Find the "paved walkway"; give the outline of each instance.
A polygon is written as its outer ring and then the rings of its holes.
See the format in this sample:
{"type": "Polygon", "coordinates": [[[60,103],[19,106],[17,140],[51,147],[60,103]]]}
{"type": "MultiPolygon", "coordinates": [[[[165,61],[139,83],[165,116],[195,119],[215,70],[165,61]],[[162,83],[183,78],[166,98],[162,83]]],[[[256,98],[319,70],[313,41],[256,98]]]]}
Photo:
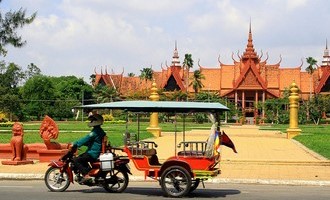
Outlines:
{"type": "MultiPolygon", "coordinates": [[[[220,167],[222,173],[211,181],[215,182],[250,183],[285,184],[324,185],[330,186],[330,161],[315,153],[309,150],[294,140],[286,139],[286,135],[276,131],[260,131],[257,126],[250,126],[241,126],[223,127],[223,129],[235,144],[238,154],[236,154],[229,148],[223,146],[221,155],[222,159],[220,167]]],[[[48,167],[48,163],[37,163],[33,164],[20,166],[10,166],[0,165],[0,179],[28,179],[32,178],[37,179],[42,179],[44,174],[48,167]]],[[[162,162],[168,157],[175,154],[174,149],[175,149],[174,142],[175,140],[174,133],[162,133],[162,137],[152,139],[158,144],[157,153],[162,162]]],[[[205,141],[209,134],[209,130],[194,130],[186,133],[185,141],[205,141]]],[[[133,173],[130,180],[143,180],[143,173],[139,171],[138,172],[132,164],[131,168],[133,173]]],[[[182,134],[178,133],[177,142],[182,141],[182,134]]]]}

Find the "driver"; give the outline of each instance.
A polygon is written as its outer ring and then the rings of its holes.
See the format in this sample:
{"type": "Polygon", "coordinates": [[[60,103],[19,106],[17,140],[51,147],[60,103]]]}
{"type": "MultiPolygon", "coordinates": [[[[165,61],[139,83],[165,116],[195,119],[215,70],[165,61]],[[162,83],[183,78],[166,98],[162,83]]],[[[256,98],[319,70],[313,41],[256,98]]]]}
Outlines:
{"type": "Polygon", "coordinates": [[[94,113],[95,114],[90,114],[88,118],[90,121],[88,124],[89,127],[93,127],[90,133],[84,137],[72,143],[72,148],[78,148],[82,146],[87,146],[87,150],[85,152],[74,158],[73,162],[74,160],[75,165],[83,176],[82,183],[89,181],[91,178],[88,174],[88,173],[90,169],[89,162],[94,162],[98,159],[101,152],[102,146],[102,141],[104,137],[106,134],[102,128],[101,127],[104,121],[102,116],[98,114],[94,113]]]}

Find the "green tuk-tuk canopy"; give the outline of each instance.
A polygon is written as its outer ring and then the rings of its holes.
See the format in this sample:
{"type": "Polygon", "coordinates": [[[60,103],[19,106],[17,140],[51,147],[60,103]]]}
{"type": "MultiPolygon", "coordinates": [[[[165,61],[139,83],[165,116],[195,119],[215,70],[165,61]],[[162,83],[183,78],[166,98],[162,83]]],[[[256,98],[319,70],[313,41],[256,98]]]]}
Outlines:
{"type": "Polygon", "coordinates": [[[179,113],[202,112],[211,112],[216,113],[214,112],[228,111],[229,109],[225,106],[220,103],[196,102],[188,102],[166,101],[120,101],[118,102],[114,102],[95,104],[85,105],[76,107],[76,108],[89,109],[112,109],[125,110],[133,112],[166,112],[179,113]]]}

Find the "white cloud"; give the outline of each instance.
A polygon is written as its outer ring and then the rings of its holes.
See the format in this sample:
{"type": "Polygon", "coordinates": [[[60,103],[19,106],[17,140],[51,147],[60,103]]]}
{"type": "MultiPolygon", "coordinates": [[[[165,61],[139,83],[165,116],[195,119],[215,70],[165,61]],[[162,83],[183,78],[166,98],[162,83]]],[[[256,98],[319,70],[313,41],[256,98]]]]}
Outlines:
{"type": "Polygon", "coordinates": [[[306,6],[307,5],[307,1],[309,0],[287,0],[287,9],[289,10],[293,10],[297,8],[306,6]]]}
{"type": "Polygon", "coordinates": [[[330,17],[322,1],[314,1],[310,5],[307,0],[267,0],[263,1],[207,0],[203,1],[191,0],[152,0],[127,0],[123,1],[107,0],[97,0],[93,1],[81,0],[60,0],[56,1],[36,0],[12,0],[0,3],[6,7],[14,10],[21,7],[26,8],[28,12],[38,11],[38,15],[35,21],[21,31],[23,38],[27,40],[27,45],[20,49],[10,48],[6,60],[14,62],[25,68],[31,61],[41,68],[43,73],[51,75],[76,75],[87,79],[94,71],[94,67],[108,66],[108,70],[113,69],[117,73],[121,73],[124,67],[126,73],[131,72],[138,74],[143,67],[148,67],[152,65],[155,70],[160,70],[161,63],[170,63],[173,52],[175,39],[178,43],[179,53],[182,62],[185,53],[192,53],[197,68],[198,59],[201,59],[201,64],[210,67],[218,67],[217,59],[220,53],[223,63],[232,64],[231,53],[245,50],[247,42],[249,23],[251,17],[254,43],[257,52],[263,51],[270,54],[269,62],[277,62],[281,53],[283,59],[282,66],[295,66],[300,63],[301,57],[311,56],[315,57],[322,56],[325,38],[330,38],[330,32],[324,26],[324,22],[329,21],[330,17]],[[306,15],[307,9],[314,10],[318,15],[306,15]],[[320,28],[307,28],[311,26],[320,28]]]}

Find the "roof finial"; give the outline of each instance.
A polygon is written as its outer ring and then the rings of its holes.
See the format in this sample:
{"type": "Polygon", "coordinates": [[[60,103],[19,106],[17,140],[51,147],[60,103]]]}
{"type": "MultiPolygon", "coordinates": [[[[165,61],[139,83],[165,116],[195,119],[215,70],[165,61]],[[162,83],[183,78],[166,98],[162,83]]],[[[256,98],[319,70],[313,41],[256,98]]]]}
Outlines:
{"type": "Polygon", "coordinates": [[[249,29],[249,33],[253,32],[251,30],[251,16],[250,18],[249,29]]]}
{"type": "Polygon", "coordinates": [[[328,45],[327,38],[326,39],[326,49],[328,49],[328,45]]]}
{"type": "Polygon", "coordinates": [[[178,53],[177,46],[177,42],[175,39],[175,48],[172,59],[172,65],[170,66],[180,66],[179,56],[178,53]]]}

